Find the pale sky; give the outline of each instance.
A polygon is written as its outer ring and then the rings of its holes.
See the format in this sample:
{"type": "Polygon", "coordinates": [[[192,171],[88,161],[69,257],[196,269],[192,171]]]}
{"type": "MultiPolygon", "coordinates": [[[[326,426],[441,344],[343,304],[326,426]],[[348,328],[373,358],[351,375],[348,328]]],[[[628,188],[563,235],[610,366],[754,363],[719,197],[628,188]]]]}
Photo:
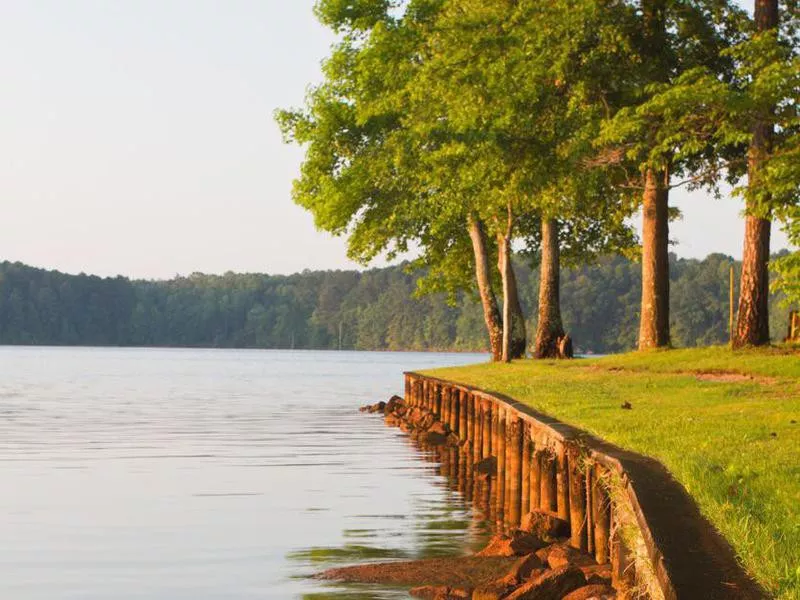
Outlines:
{"type": "MultiPolygon", "coordinates": [[[[303,155],[298,148],[284,145],[272,117],[275,108],[301,105],[307,85],[320,80],[320,65],[334,37],[314,20],[311,0],[0,0],[0,258],[73,273],[161,278],[198,271],[289,273],[305,269],[354,268],[346,258],[344,241],[316,231],[310,216],[291,202],[290,189],[303,155]]],[[[740,256],[743,230],[739,201],[673,194],[686,217],[671,228],[678,255],[698,258],[715,251],[740,256]]],[[[772,250],[786,246],[784,234],[775,232],[772,250]]]]}

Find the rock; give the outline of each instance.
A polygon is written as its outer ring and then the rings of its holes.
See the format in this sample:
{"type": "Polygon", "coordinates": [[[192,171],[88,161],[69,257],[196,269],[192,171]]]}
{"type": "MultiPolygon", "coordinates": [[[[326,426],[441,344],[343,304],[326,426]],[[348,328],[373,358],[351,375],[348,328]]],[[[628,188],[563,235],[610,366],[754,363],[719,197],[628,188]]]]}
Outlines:
{"type": "Polygon", "coordinates": [[[480,587],[473,591],[472,600],[500,600],[505,598],[511,590],[516,586],[501,579],[480,587]]]}
{"type": "Polygon", "coordinates": [[[504,600],[560,600],[575,590],[585,586],[585,579],[582,572],[577,567],[566,566],[545,572],[529,582],[524,584],[505,597],[504,600]]]}
{"type": "Polygon", "coordinates": [[[616,600],[616,592],[612,587],[602,584],[597,585],[590,585],[579,588],[565,596],[564,596],[562,600],[616,600]]]}
{"type": "Polygon", "coordinates": [[[384,409],[384,413],[387,414],[395,412],[397,408],[404,405],[404,400],[400,397],[395,395],[391,397],[389,401],[385,404],[384,409]]]}
{"type": "Polygon", "coordinates": [[[418,428],[424,430],[428,430],[436,421],[436,417],[431,413],[424,413],[420,418],[415,424],[418,428]]]}
{"type": "Polygon", "coordinates": [[[472,591],[444,586],[423,586],[414,588],[409,591],[409,595],[416,598],[420,598],[424,600],[467,600],[472,597],[472,591]]]}
{"type": "Polygon", "coordinates": [[[612,580],[611,564],[604,564],[602,565],[593,565],[580,567],[583,572],[588,584],[605,584],[610,585],[612,580]]]}
{"type": "Polygon", "coordinates": [[[449,427],[440,421],[435,421],[428,429],[428,433],[434,433],[446,436],[450,433],[449,427]]]}
{"type": "Polygon", "coordinates": [[[569,523],[559,518],[556,514],[540,511],[534,511],[524,516],[520,528],[541,538],[553,539],[570,535],[570,528],[569,523]]]}
{"type": "Polygon", "coordinates": [[[474,464],[473,469],[475,473],[487,475],[491,476],[496,475],[497,471],[497,457],[491,456],[474,464]]]}
{"type": "Polygon", "coordinates": [[[516,585],[530,578],[535,571],[544,569],[544,565],[540,559],[534,554],[529,554],[520,558],[512,567],[508,573],[503,579],[514,585],[516,585]]]}
{"type": "Polygon", "coordinates": [[[475,555],[478,556],[522,556],[534,553],[543,546],[543,542],[538,538],[526,532],[519,530],[514,530],[510,536],[504,535],[495,535],[484,549],[475,555]]]}
{"type": "Polygon", "coordinates": [[[443,446],[448,444],[448,436],[437,432],[427,431],[419,439],[425,444],[433,446],[443,446]]]}
{"type": "Polygon", "coordinates": [[[387,426],[401,426],[402,420],[399,416],[394,413],[388,413],[385,417],[385,422],[387,426]]]}
{"type": "MultiPolygon", "coordinates": [[[[566,544],[553,544],[547,548],[547,553],[544,559],[551,569],[557,569],[569,565],[577,567],[581,567],[596,566],[597,564],[591,556],[586,555],[566,544]]],[[[541,553],[536,555],[542,560],[541,553]]]]}

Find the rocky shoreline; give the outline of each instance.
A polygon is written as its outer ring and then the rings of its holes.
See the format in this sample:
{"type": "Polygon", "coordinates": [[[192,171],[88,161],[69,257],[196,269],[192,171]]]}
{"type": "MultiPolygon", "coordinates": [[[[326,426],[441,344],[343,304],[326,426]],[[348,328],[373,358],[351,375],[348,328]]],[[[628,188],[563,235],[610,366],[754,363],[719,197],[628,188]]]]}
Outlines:
{"type": "Polygon", "coordinates": [[[436,450],[444,467],[442,472],[457,479],[459,488],[493,524],[496,533],[483,550],[471,556],[371,564],[332,569],[320,574],[319,578],[345,582],[378,583],[408,586],[412,597],[437,600],[462,599],[486,600],[609,600],[622,597],[612,586],[612,572],[610,563],[598,564],[593,556],[570,546],[570,524],[549,511],[533,510],[518,518],[506,519],[502,498],[507,458],[490,455],[475,462],[470,440],[458,434],[425,406],[410,406],[396,395],[388,401],[361,408],[362,412],[382,415],[388,425],[401,428],[422,448],[436,450]]]}

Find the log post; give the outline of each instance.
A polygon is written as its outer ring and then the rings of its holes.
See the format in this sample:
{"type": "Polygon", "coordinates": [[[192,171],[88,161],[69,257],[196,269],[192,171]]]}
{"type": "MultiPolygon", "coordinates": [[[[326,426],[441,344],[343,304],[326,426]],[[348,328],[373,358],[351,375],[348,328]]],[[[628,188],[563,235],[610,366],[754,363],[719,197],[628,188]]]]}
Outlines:
{"type": "Polygon", "coordinates": [[[556,457],[549,448],[540,453],[541,465],[541,477],[540,506],[543,511],[554,513],[558,511],[557,490],[556,457]]]}
{"type": "Polygon", "coordinates": [[[570,495],[569,482],[569,470],[566,449],[563,443],[559,442],[556,446],[555,455],[556,459],[557,491],[557,513],[559,518],[565,521],[569,521],[570,517],[569,500],[570,495]]]}
{"type": "Polygon", "coordinates": [[[611,548],[611,560],[612,586],[621,594],[623,598],[627,597],[625,593],[635,588],[636,576],[634,563],[630,552],[622,538],[618,527],[613,529],[611,548]]]}
{"type": "Polygon", "coordinates": [[[522,480],[523,440],[524,424],[514,411],[510,411],[510,435],[507,436],[509,449],[507,462],[509,476],[508,480],[509,512],[509,521],[512,527],[518,527],[521,521],[522,511],[522,480]]]}
{"type": "Polygon", "coordinates": [[[459,416],[459,428],[458,426],[459,439],[463,442],[469,439],[469,410],[467,396],[467,392],[463,390],[456,390],[457,398],[457,412],[459,416]]]}
{"type": "Polygon", "coordinates": [[[460,436],[460,394],[459,390],[455,388],[450,388],[450,426],[452,431],[460,436]]]}
{"type": "Polygon", "coordinates": [[[600,465],[595,464],[594,469],[595,474],[592,500],[594,528],[594,547],[596,560],[600,565],[609,562],[609,546],[611,525],[610,502],[607,491],[602,483],[602,470],[600,465]]]}
{"type": "Polygon", "coordinates": [[[491,402],[487,399],[482,399],[483,415],[483,435],[482,454],[483,458],[491,457],[493,448],[492,439],[493,430],[492,429],[493,412],[491,402]]]}
{"type": "Polygon", "coordinates": [[[569,481],[569,519],[571,531],[570,545],[577,549],[586,552],[587,548],[586,495],[585,476],[583,472],[582,458],[578,450],[571,450],[568,455],[569,481]]]}
{"type": "Polygon", "coordinates": [[[531,449],[530,426],[528,422],[523,422],[522,430],[521,467],[521,502],[520,509],[521,515],[525,515],[530,512],[530,487],[532,467],[531,466],[531,449]]]}
{"type": "Polygon", "coordinates": [[[542,458],[541,453],[536,446],[535,439],[531,440],[531,451],[532,453],[530,475],[530,496],[529,511],[532,512],[542,507],[541,497],[542,465],[542,458]]]}
{"type": "Polygon", "coordinates": [[[482,403],[480,399],[473,394],[470,394],[471,400],[473,407],[474,432],[473,437],[473,458],[475,464],[483,458],[483,430],[484,424],[482,403]]]}
{"type": "Polygon", "coordinates": [[[496,448],[495,453],[497,460],[497,521],[501,523],[504,521],[505,513],[506,471],[506,412],[503,406],[497,405],[495,407],[496,418],[493,414],[493,420],[495,435],[496,448]]]}

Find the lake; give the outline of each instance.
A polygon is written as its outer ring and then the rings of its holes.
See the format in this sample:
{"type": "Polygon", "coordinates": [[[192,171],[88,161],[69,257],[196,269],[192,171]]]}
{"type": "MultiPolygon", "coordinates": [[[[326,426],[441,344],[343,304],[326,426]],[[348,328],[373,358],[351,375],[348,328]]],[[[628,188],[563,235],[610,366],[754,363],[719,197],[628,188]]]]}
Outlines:
{"type": "Polygon", "coordinates": [[[396,429],[385,427],[382,418],[360,414],[357,407],[403,393],[402,371],[485,361],[485,355],[463,354],[226,350],[58,348],[0,347],[0,598],[19,600],[245,599],[257,598],[358,599],[407,598],[404,591],[364,587],[346,588],[315,581],[309,576],[328,567],[367,560],[459,554],[476,549],[487,535],[484,523],[437,472],[437,466],[396,429]]]}

